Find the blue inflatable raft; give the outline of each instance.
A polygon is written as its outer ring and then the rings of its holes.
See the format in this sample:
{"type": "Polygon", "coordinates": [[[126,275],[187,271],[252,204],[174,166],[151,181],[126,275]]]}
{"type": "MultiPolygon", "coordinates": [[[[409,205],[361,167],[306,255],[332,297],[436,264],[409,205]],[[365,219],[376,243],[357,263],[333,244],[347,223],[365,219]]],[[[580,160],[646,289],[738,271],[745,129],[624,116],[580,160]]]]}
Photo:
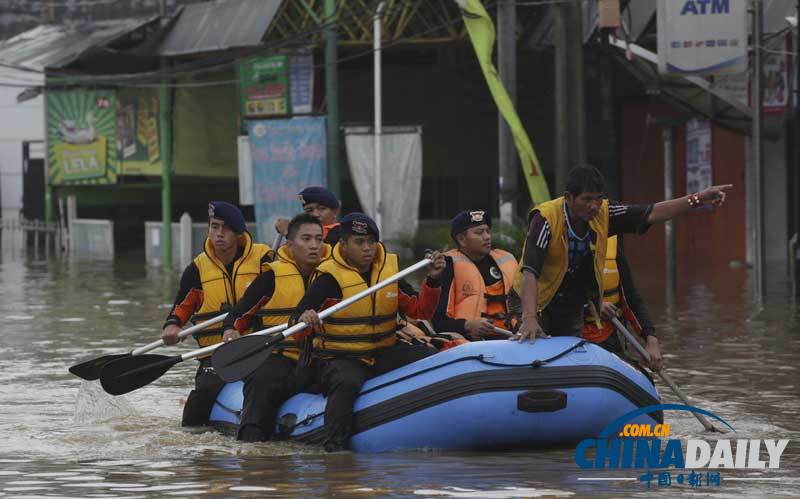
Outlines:
{"type": "MultiPolygon", "coordinates": [[[[637,408],[659,403],[659,395],[652,383],[641,371],[600,347],[573,337],[557,337],[524,344],[504,340],[475,342],[461,345],[367,381],[355,405],[355,429],[350,448],[356,452],[379,452],[403,449],[505,449],[564,445],[595,437],[608,423],[637,408]]],[[[290,398],[279,410],[277,432],[288,439],[313,444],[321,444],[324,438],[323,420],[326,398],[319,394],[301,393],[290,398]]],[[[212,423],[224,432],[235,431],[242,405],[242,382],[229,383],[221,392],[211,414],[212,423]]],[[[661,413],[638,416],[630,423],[663,423],[661,413]]]]}

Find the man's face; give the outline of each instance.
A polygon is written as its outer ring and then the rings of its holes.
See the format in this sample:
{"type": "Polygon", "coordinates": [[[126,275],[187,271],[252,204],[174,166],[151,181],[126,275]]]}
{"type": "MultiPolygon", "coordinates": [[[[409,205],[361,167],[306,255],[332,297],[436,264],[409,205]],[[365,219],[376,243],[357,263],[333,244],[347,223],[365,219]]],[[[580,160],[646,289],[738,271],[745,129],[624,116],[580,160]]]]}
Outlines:
{"type": "Polygon", "coordinates": [[[208,225],[207,236],[211,241],[215,250],[219,252],[224,253],[233,249],[237,246],[239,234],[230,229],[223,220],[215,218],[211,218],[208,225]]]}
{"type": "Polygon", "coordinates": [[[600,192],[584,192],[577,196],[567,192],[565,197],[570,215],[587,223],[595,218],[599,213],[604,197],[604,193],[600,192]]]}
{"type": "Polygon", "coordinates": [[[300,225],[293,237],[287,240],[287,248],[296,262],[301,265],[306,265],[315,266],[319,264],[322,254],[321,250],[323,244],[322,229],[319,225],[310,223],[300,225]]]}
{"type": "Polygon", "coordinates": [[[349,263],[355,267],[361,269],[365,269],[373,263],[377,250],[377,241],[375,237],[371,235],[351,235],[342,238],[340,242],[343,254],[349,263]]]}
{"type": "Polygon", "coordinates": [[[457,235],[456,238],[463,251],[470,254],[484,256],[489,254],[492,248],[492,242],[491,229],[486,223],[482,225],[471,227],[462,233],[457,235]]]}
{"type": "Polygon", "coordinates": [[[336,223],[338,214],[338,209],[325,206],[318,203],[310,202],[303,207],[305,213],[318,217],[324,226],[336,223]]]}

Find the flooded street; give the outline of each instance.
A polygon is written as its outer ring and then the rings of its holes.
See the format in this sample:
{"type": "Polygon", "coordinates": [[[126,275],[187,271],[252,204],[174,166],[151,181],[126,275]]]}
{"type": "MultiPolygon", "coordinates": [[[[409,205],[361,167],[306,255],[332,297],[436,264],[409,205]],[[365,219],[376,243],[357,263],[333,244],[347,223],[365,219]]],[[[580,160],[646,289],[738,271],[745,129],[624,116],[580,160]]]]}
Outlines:
{"type": "MultiPolygon", "coordinates": [[[[424,497],[671,497],[700,493],[716,497],[797,497],[800,493],[800,372],[800,317],[786,296],[777,296],[770,307],[758,314],[745,300],[746,290],[742,289],[738,303],[720,303],[706,287],[694,286],[680,302],[676,320],[668,323],[663,305],[651,304],[669,371],[694,404],[720,415],[736,429],[727,439],[791,439],[778,470],[722,470],[721,485],[692,490],[688,485],[647,486],[636,479],[638,471],[579,470],[571,449],[500,453],[464,453],[424,451],[370,455],[343,453],[327,455],[318,448],[286,443],[242,444],[220,434],[190,432],[180,428],[181,406],[193,383],[194,362],[180,363],[153,384],[122,397],[106,395],[97,382],[81,381],[66,370],[80,360],[108,353],[121,353],[159,338],[161,324],[174,295],[177,276],[164,277],[160,270],[146,267],[141,256],[120,258],[113,262],[71,261],[65,258],[38,259],[4,252],[0,264],[0,314],[4,321],[0,352],[0,497],[88,497],[337,496],[348,497],[393,496],[424,497]],[[588,481],[587,477],[616,477],[620,480],[588,481]]],[[[675,438],[713,438],[687,413],[666,413],[675,438]]],[[[664,385],[658,385],[665,402],[679,402],[664,385]]],[[[191,343],[155,352],[172,354],[189,349],[191,343]]]]}

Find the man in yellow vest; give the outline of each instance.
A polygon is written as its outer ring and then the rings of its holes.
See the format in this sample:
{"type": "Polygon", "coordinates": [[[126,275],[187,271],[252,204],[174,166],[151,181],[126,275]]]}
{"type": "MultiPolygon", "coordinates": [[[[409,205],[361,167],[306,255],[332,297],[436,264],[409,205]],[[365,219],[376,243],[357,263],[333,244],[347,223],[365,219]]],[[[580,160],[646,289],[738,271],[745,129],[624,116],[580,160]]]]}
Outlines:
{"type": "Polygon", "coordinates": [[[599,308],[599,300],[603,292],[603,276],[608,236],[626,233],[644,233],[652,224],[669,220],[705,205],[719,207],[724,203],[725,193],[732,185],[713,186],[699,193],[649,205],[626,205],[610,202],[605,197],[604,177],[597,169],[589,165],[580,165],[569,172],[564,196],[538,205],[530,211],[529,230],[522,259],[521,272],[516,283],[522,302],[522,323],[519,329],[520,342],[547,334],[580,336],[583,322],[583,307],[589,299],[599,308]]]}
{"type": "Polygon", "coordinates": [[[316,311],[348,298],[393,275],[398,272],[398,256],[387,252],[379,238],[379,232],[374,220],[361,213],[351,213],[341,220],[340,242],[334,247],[331,258],[318,267],[317,276],[295,311],[298,320],[308,324],[314,329],[313,346],[316,380],[327,398],[324,420],[326,433],[325,447],[327,451],[346,450],[353,428],[353,405],[363,384],[367,379],[436,353],[435,349],[426,345],[396,345],[397,316],[398,312],[416,319],[429,319],[433,316],[440,294],[440,277],[445,267],[444,256],[436,251],[431,256],[433,263],[418,296],[410,285],[402,281],[392,284],[336,313],[321,322],[316,311]]]}
{"type": "MultiPolygon", "coordinates": [[[[287,243],[278,250],[276,260],[268,265],[248,288],[243,296],[224,320],[224,341],[231,341],[255,325],[259,329],[286,323],[305,293],[312,274],[319,264],[330,256],[330,247],[323,242],[323,229],[319,218],[308,214],[302,214],[295,217],[289,222],[287,230],[287,243]]],[[[306,343],[302,335],[295,334],[277,346],[262,366],[244,380],[244,401],[237,438],[246,442],[267,441],[273,433],[277,414],[282,403],[303,388],[303,377],[297,371],[297,362],[306,343]]]]}
{"type": "Polygon", "coordinates": [[[454,332],[473,340],[507,338],[495,331],[495,327],[512,330],[516,322],[509,312],[508,301],[518,264],[513,255],[503,250],[492,248],[491,216],[483,210],[468,210],[458,214],[451,220],[451,236],[458,248],[445,253],[447,265],[442,278],[442,293],[433,322],[434,330],[441,332],[454,332]]]}
{"type": "MultiPolygon", "coordinates": [[[[212,200],[208,208],[209,219],[204,250],[183,272],[178,293],[163,328],[162,338],[167,345],[177,344],[180,328],[190,320],[194,323],[202,322],[229,310],[244,295],[244,291],[262,271],[262,266],[271,261],[274,253],[267,245],[254,243],[246,228],[244,217],[238,207],[226,202],[212,200]]],[[[182,426],[206,426],[215,399],[225,383],[215,374],[208,357],[201,359],[195,379],[195,389],[190,393],[184,408],[182,426]]],[[[193,335],[201,347],[221,342],[223,330],[220,324],[193,335]]]]}
{"type": "MultiPolygon", "coordinates": [[[[298,197],[302,204],[304,213],[318,217],[322,223],[323,227],[323,234],[325,242],[332,245],[338,243],[339,233],[339,226],[338,217],[340,209],[340,202],[334,193],[326,188],[318,186],[309,186],[298,193],[298,197]]],[[[286,237],[289,220],[281,218],[276,221],[276,230],[286,237]]]]}
{"type": "Polygon", "coordinates": [[[613,236],[608,239],[605,265],[603,272],[604,288],[599,321],[592,307],[586,307],[582,337],[620,356],[624,356],[624,347],[610,318],[615,317],[629,324],[627,325],[645,339],[646,349],[650,354],[651,360],[650,367],[657,371],[661,370],[662,358],[657,337],[647,309],[635,286],[629,266],[623,254],[620,236],[613,236]]]}

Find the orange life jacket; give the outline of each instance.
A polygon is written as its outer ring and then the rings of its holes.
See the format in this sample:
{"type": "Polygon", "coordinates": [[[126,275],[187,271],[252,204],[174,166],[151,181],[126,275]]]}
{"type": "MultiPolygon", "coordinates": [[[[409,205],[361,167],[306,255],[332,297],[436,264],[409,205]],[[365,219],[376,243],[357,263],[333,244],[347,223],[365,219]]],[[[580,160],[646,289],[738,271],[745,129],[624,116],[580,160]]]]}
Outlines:
{"type": "MultiPolygon", "coordinates": [[[[603,272],[603,302],[611,303],[621,310],[624,318],[630,323],[635,331],[641,335],[641,326],[633,313],[627,305],[621,285],[619,271],[617,263],[617,250],[618,240],[617,236],[608,237],[606,257],[603,272]]],[[[594,314],[590,311],[584,316],[585,322],[582,332],[582,338],[595,343],[603,343],[615,330],[613,323],[606,319],[597,320],[594,314]]]]}
{"type": "Polygon", "coordinates": [[[444,254],[452,258],[453,264],[453,279],[450,289],[447,311],[448,315],[453,318],[471,320],[487,318],[497,327],[504,328],[512,328],[515,321],[508,315],[507,296],[513,285],[514,276],[517,270],[518,263],[513,255],[503,250],[493,249],[489,255],[500,270],[502,279],[487,287],[481,274],[476,264],[459,250],[451,250],[444,254]]]}

